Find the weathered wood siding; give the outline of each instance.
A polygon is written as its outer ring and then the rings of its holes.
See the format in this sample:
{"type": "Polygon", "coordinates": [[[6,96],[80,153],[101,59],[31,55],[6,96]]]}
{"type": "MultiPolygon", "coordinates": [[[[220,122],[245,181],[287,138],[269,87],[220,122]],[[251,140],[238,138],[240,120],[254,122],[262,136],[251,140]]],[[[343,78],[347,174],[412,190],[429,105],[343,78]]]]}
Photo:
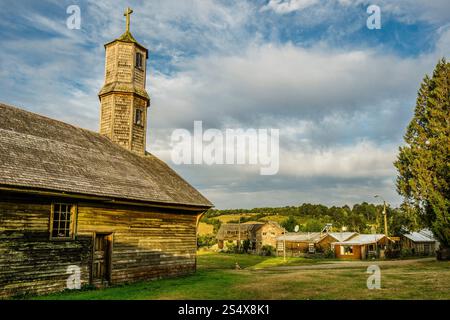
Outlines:
{"type": "Polygon", "coordinates": [[[407,249],[411,250],[413,254],[424,255],[434,255],[435,251],[436,245],[434,241],[426,242],[415,242],[408,238],[402,235],[401,240],[401,248],[403,249],[407,249]]]}
{"type": "Polygon", "coordinates": [[[153,210],[121,207],[109,208],[102,206],[80,205],[78,209],[78,236],[92,236],[94,232],[113,233],[112,268],[111,280],[113,284],[124,283],[139,280],[172,276],[189,273],[195,271],[196,251],[196,215],[191,214],[164,213],[153,210]]]}
{"type": "Polygon", "coordinates": [[[114,142],[129,150],[133,151],[139,154],[145,154],[147,119],[147,108],[150,102],[147,94],[145,90],[146,80],[146,71],[147,51],[134,43],[120,41],[116,41],[106,45],[105,68],[105,79],[104,86],[100,93],[101,110],[100,133],[107,136],[114,142]],[[143,111],[142,124],[135,125],[134,119],[136,110],[143,111]],[[136,66],[136,53],[142,54],[142,67],[136,66]]]}
{"type": "MultiPolygon", "coordinates": [[[[288,255],[295,256],[299,255],[299,254],[308,252],[309,248],[309,242],[291,241],[286,241],[286,251],[288,255]]],[[[282,252],[282,250],[280,251],[279,248],[283,248],[284,242],[283,240],[278,240],[277,243],[277,252],[279,251],[282,252]]]]}
{"type": "Polygon", "coordinates": [[[49,219],[51,207],[50,203],[31,202],[26,200],[19,202],[4,202],[0,196],[0,297],[28,294],[39,294],[66,289],[66,282],[70,274],[66,274],[68,267],[75,264],[81,268],[81,285],[89,283],[89,262],[91,255],[91,238],[80,237],[75,241],[49,241],[49,219]]]}
{"type": "Polygon", "coordinates": [[[339,259],[347,259],[354,260],[361,259],[362,257],[362,246],[360,245],[353,245],[353,254],[349,255],[350,254],[347,255],[341,254],[341,245],[337,244],[335,246],[335,257],[339,259]]]}
{"type": "Polygon", "coordinates": [[[119,284],[141,280],[175,276],[194,272],[196,265],[196,213],[192,213],[128,206],[98,204],[54,199],[53,201],[78,204],[77,228],[75,240],[63,241],[59,240],[49,241],[49,224],[52,199],[23,198],[7,196],[0,194],[0,297],[27,294],[42,294],[64,290],[69,276],[66,269],[73,264],[81,268],[81,285],[89,284],[91,278],[92,244],[94,233],[113,233],[111,284],[119,284]]]}
{"type": "Polygon", "coordinates": [[[323,252],[325,252],[329,250],[332,250],[332,246],[331,245],[332,243],[337,241],[336,239],[331,236],[332,235],[327,234],[326,236],[321,239],[320,239],[316,245],[316,250],[323,252]]]}
{"type": "MultiPolygon", "coordinates": [[[[132,133],[130,138],[131,148],[134,151],[141,152],[145,151],[146,139],[146,132],[145,125],[137,125],[132,121],[133,124],[131,128],[132,133]]],[[[145,124],[147,123],[147,101],[138,97],[134,97],[133,102],[132,118],[134,119],[134,115],[137,109],[138,110],[142,111],[142,123],[145,124]]]]}

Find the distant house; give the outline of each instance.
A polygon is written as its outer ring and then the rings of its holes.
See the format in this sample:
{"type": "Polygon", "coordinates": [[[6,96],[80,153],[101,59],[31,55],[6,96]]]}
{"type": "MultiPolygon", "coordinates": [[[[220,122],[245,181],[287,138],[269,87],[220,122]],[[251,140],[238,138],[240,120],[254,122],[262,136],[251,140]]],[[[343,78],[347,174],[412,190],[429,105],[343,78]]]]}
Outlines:
{"type": "Polygon", "coordinates": [[[286,253],[291,256],[296,256],[302,253],[310,252],[311,253],[315,253],[316,249],[316,245],[320,240],[323,236],[323,234],[319,232],[304,232],[298,233],[291,232],[280,236],[277,239],[277,254],[279,255],[284,253],[284,246],[286,246],[286,253]]]}
{"type": "Polygon", "coordinates": [[[403,249],[410,250],[413,255],[434,255],[438,247],[438,242],[435,240],[433,235],[430,230],[425,229],[417,232],[411,232],[403,234],[400,238],[401,248],[403,249]]]}
{"type": "Polygon", "coordinates": [[[341,259],[366,259],[372,257],[377,257],[384,258],[384,251],[386,247],[394,242],[383,234],[358,234],[344,241],[335,242],[331,244],[334,248],[335,256],[341,259]]]}
{"type": "Polygon", "coordinates": [[[331,250],[332,248],[331,243],[338,241],[344,241],[358,234],[354,232],[298,232],[292,233],[286,233],[286,235],[282,235],[277,238],[277,253],[281,255],[284,251],[284,244],[286,244],[286,251],[289,256],[297,256],[303,253],[310,253],[323,252],[327,250],[331,250]]]}
{"type": "Polygon", "coordinates": [[[222,224],[216,236],[219,249],[223,249],[225,246],[225,242],[231,242],[242,245],[245,240],[249,241],[249,249],[259,253],[264,245],[269,245],[275,248],[276,244],[276,240],[279,235],[283,234],[284,230],[278,223],[270,221],[268,222],[255,223],[229,224],[222,224]]]}
{"type": "Polygon", "coordinates": [[[346,241],[358,235],[358,233],[356,232],[328,232],[318,241],[317,245],[318,251],[334,250],[334,248],[332,244],[335,242],[339,242],[346,241]]]}

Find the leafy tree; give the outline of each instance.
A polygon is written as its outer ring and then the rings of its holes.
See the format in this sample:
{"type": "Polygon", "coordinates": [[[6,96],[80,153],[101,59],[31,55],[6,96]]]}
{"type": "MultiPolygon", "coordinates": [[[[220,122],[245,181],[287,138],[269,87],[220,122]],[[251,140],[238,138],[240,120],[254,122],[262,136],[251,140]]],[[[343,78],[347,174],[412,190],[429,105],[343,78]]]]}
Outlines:
{"type": "Polygon", "coordinates": [[[243,252],[247,253],[250,248],[251,245],[250,240],[246,239],[243,242],[242,246],[243,250],[243,252]]]}
{"type": "Polygon", "coordinates": [[[450,163],[450,64],[444,58],[438,62],[431,78],[426,75],[419,90],[413,119],[410,123],[404,137],[406,145],[401,148],[395,165],[398,170],[397,185],[397,190],[404,198],[405,206],[414,207],[416,213],[426,226],[430,228],[447,253],[450,248],[450,190],[449,186],[450,180],[449,172],[450,163]]]}
{"type": "Polygon", "coordinates": [[[288,218],[281,223],[281,226],[287,230],[285,231],[292,232],[293,232],[297,223],[297,222],[294,216],[289,216],[288,218]]]}
{"type": "MultiPolygon", "coordinates": [[[[206,214],[205,217],[204,215],[200,221],[208,224],[213,225],[213,232],[216,233],[217,233],[220,228],[221,224],[221,222],[219,219],[213,218],[209,218],[206,214]]],[[[218,216],[219,215],[214,215],[214,217],[218,216]]]]}
{"type": "Polygon", "coordinates": [[[198,248],[202,247],[206,247],[208,248],[212,246],[217,242],[215,236],[213,235],[199,235],[197,239],[197,246],[198,248]]]}
{"type": "Polygon", "coordinates": [[[305,225],[303,226],[302,231],[307,232],[318,232],[322,230],[325,224],[316,219],[308,219],[305,225]]]}
{"type": "Polygon", "coordinates": [[[414,219],[406,209],[403,205],[400,209],[395,209],[388,207],[387,212],[389,231],[390,234],[397,235],[405,233],[407,231],[417,230],[421,228],[415,223],[414,219]]]}

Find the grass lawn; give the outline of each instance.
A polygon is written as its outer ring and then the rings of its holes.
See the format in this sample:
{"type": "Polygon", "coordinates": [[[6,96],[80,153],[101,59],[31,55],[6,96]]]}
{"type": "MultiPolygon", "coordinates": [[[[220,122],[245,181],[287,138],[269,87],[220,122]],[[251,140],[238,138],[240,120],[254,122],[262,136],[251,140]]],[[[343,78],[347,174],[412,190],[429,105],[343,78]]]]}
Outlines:
{"type": "MultiPolygon", "coordinates": [[[[263,268],[283,265],[283,258],[225,254],[208,253],[198,255],[198,270],[195,274],[179,278],[150,281],[115,287],[100,290],[68,292],[46,296],[36,297],[35,299],[221,299],[450,299],[450,262],[427,261],[415,262],[393,266],[381,266],[381,290],[368,290],[366,284],[367,278],[366,267],[359,267],[313,270],[315,269],[281,271],[267,270],[263,268]],[[237,260],[243,270],[233,270],[237,260]]],[[[325,262],[317,259],[292,258],[287,260],[287,265],[313,265],[325,262]]]]}
{"type": "Polygon", "coordinates": [[[270,267],[281,266],[307,265],[321,263],[325,263],[332,260],[318,259],[296,258],[287,257],[285,262],[283,257],[270,257],[246,254],[221,254],[209,252],[198,252],[198,270],[224,269],[229,270],[234,269],[237,261],[242,269],[256,270],[270,267]]]}

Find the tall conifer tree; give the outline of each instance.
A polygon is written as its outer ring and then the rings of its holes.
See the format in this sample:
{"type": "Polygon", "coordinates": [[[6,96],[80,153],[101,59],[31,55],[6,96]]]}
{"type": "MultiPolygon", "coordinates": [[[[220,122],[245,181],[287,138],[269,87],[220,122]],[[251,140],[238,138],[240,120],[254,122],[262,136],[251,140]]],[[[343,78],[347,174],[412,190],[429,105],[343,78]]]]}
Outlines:
{"type": "Polygon", "coordinates": [[[440,242],[442,250],[448,253],[450,249],[450,128],[450,64],[443,59],[438,62],[431,78],[425,76],[418,93],[414,116],[408,127],[404,137],[406,145],[401,147],[395,166],[398,170],[397,185],[398,192],[404,197],[405,205],[413,206],[417,214],[425,225],[429,227],[440,242]]]}

